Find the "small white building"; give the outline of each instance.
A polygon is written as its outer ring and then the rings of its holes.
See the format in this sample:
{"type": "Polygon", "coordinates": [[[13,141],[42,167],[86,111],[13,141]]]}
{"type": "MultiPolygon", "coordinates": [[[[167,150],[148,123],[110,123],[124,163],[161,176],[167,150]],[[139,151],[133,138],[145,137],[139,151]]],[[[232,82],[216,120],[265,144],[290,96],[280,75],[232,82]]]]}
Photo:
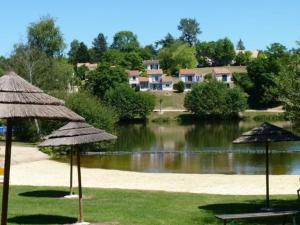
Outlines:
{"type": "Polygon", "coordinates": [[[145,67],[146,70],[156,70],[160,69],[159,60],[144,60],[143,63],[145,67]]]}
{"type": "Polygon", "coordinates": [[[216,80],[220,81],[230,86],[233,84],[232,75],[232,73],[228,68],[224,67],[217,67],[213,68],[213,76],[214,76],[216,80]]]}
{"type": "Polygon", "coordinates": [[[153,70],[147,70],[147,75],[149,79],[149,89],[152,90],[162,90],[162,81],[163,71],[160,69],[157,69],[153,70]]]}
{"type": "Polygon", "coordinates": [[[187,91],[191,90],[193,84],[201,82],[204,80],[204,75],[200,74],[198,74],[196,70],[192,69],[180,69],[179,73],[179,77],[181,81],[183,81],[185,85],[185,91],[187,91]]]}
{"type": "Polygon", "coordinates": [[[140,83],[139,82],[140,72],[137,70],[132,70],[128,71],[128,78],[130,86],[134,88],[139,87],[140,83]]]}
{"type": "Polygon", "coordinates": [[[139,79],[140,91],[148,91],[149,89],[149,79],[148,77],[144,77],[140,76],[139,79]]]}

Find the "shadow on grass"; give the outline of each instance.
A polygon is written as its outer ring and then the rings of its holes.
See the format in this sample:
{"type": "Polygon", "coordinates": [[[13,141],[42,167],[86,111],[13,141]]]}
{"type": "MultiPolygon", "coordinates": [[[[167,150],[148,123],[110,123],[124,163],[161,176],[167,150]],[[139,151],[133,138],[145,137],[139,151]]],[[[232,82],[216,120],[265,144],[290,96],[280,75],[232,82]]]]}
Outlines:
{"type": "Polygon", "coordinates": [[[40,214],[38,215],[32,215],[22,216],[18,216],[11,218],[8,219],[9,224],[10,223],[21,224],[67,224],[74,223],[78,220],[75,218],[63,216],[53,215],[46,215],[40,214]]]}
{"type": "Polygon", "coordinates": [[[42,190],[38,191],[31,191],[18,194],[21,196],[29,197],[46,198],[60,198],[65,196],[69,194],[70,193],[66,191],[52,190],[42,190]]]}
{"type": "MultiPolygon", "coordinates": [[[[226,203],[214,204],[202,205],[198,207],[200,210],[204,210],[214,214],[214,215],[223,214],[233,214],[252,213],[263,212],[261,208],[265,208],[265,201],[258,200],[256,201],[247,201],[243,203],[226,203]]],[[[297,200],[271,200],[270,204],[273,211],[299,211],[300,207],[300,202],[297,200]]],[[[282,224],[282,218],[269,218],[267,219],[260,219],[242,220],[245,222],[241,224],[282,224]]],[[[296,218],[297,221],[300,221],[300,214],[296,218]]],[[[288,218],[286,222],[291,222],[292,218],[288,218]]]]}

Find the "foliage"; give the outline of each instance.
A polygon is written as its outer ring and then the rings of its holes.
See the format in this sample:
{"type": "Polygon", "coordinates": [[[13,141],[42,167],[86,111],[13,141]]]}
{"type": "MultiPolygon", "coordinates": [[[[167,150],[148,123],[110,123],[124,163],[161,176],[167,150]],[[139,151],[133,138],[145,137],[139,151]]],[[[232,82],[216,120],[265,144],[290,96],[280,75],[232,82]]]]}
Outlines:
{"type": "Polygon", "coordinates": [[[196,44],[198,39],[197,40],[197,35],[200,34],[201,34],[200,25],[196,20],[197,19],[192,19],[184,18],[180,20],[180,24],[178,26],[178,30],[182,32],[182,33],[179,39],[186,43],[190,45],[188,46],[192,46],[196,44]]]}
{"type": "Polygon", "coordinates": [[[194,47],[190,47],[186,44],[185,44],[178,42],[168,47],[164,48],[160,50],[158,57],[160,61],[160,64],[163,69],[168,71],[169,74],[173,74],[178,73],[179,68],[192,68],[196,67],[197,61],[195,55],[195,49],[194,47]]]}
{"type": "Polygon", "coordinates": [[[204,118],[229,118],[238,116],[238,113],[246,109],[247,105],[247,99],[243,92],[237,87],[231,88],[227,87],[224,83],[214,80],[206,81],[193,87],[191,91],[186,95],[184,105],[188,110],[192,112],[199,117],[204,118]]]}
{"type": "Polygon", "coordinates": [[[250,93],[251,89],[253,88],[253,84],[249,77],[247,73],[233,73],[233,80],[234,84],[238,86],[246,93],[250,93]]]}
{"type": "Polygon", "coordinates": [[[143,48],[141,48],[137,51],[140,56],[143,60],[146,60],[156,58],[157,54],[157,52],[154,46],[152,45],[147,45],[143,48]]]}
{"type": "Polygon", "coordinates": [[[133,32],[129,31],[121,31],[117,33],[116,33],[114,37],[113,38],[113,42],[111,46],[111,48],[119,50],[124,52],[128,52],[138,50],[139,46],[139,41],[138,43],[137,37],[133,32]]]}
{"type": "Polygon", "coordinates": [[[220,66],[228,65],[231,64],[235,56],[235,52],[233,43],[227,38],[223,38],[225,39],[220,39],[216,42],[215,49],[215,55],[214,57],[215,61],[215,65],[220,66]]]}
{"type": "Polygon", "coordinates": [[[117,113],[110,107],[106,106],[96,97],[92,95],[87,92],[82,91],[80,92],[67,94],[65,98],[65,102],[66,106],[86,119],[87,122],[95,127],[103,129],[109,132],[114,132],[114,127],[118,119],[117,113]]]}
{"type": "Polygon", "coordinates": [[[125,68],[131,70],[142,70],[144,69],[143,60],[137,52],[127,52],[129,53],[124,53],[124,59],[122,63],[120,64],[125,68]]]}
{"type": "Polygon", "coordinates": [[[235,65],[244,66],[244,65],[248,65],[251,60],[252,53],[250,52],[252,51],[241,51],[237,53],[235,57],[235,65]]]}
{"type": "Polygon", "coordinates": [[[196,45],[196,55],[198,63],[199,66],[202,67],[211,66],[215,57],[215,42],[211,41],[212,42],[201,42],[196,45]]]}
{"type": "Polygon", "coordinates": [[[100,63],[100,64],[96,70],[92,71],[91,70],[88,74],[89,78],[86,83],[86,88],[91,91],[92,94],[98,96],[102,100],[106,92],[110,89],[114,89],[119,85],[123,83],[124,83],[128,84],[128,77],[126,72],[123,67],[117,66],[111,66],[107,64],[100,63]]]}
{"type": "Polygon", "coordinates": [[[240,39],[237,44],[236,49],[239,50],[245,50],[245,46],[242,40],[240,39]]]}
{"type": "Polygon", "coordinates": [[[85,80],[86,76],[86,75],[89,70],[85,65],[78,67],[76,71],[76,74],[80,80],[85,80]]]}
{"type": "Polygon", "coordinates": [[[184,82],[181,80],[179,82],[174,84],[173,86],[174,90],[175,90],[179,93],[180,93],[184,92],[185,86],[184,82]]]}
{"type": "Polygon", "coordinates": [[[159,45],[162,48],[170,47],[172,45],[176,42],[176,40],[169,32],[164,38],[156,42],[155,43],[155,44],[156,49],[159,45]]]}
{"type": "Polygon", "coordinates": [[[55,19],[52,18],[48,16],[44,17],[41,17],[39,21],[30,24],[28,28],[27,27],[28,37],[28,43],[31,49],[32,48],[36,48],[50,57],[57,56],[61,54],[65,47],[65,42],[64,44],[63,36],[59,28],[60,27],[57,27],[55,23],[55,19]]]}
{"type": "Polygon", "coordinates": [[[137,92],[133,89],[128,86],[128,84],[124,84],[118,86],[115,88],[108,91],[105,96],[105,101],[110,105],[115,108],[119,115],[121,120],[128,120],[140,118],[141,119],[146,119],[147,115],[149,115],[153,110],[155,106],[155,97],[151,94],[147,92],[137,92]]]}
{"type": "Polygon", "coordinates": [[[79,63],[83,63],[90,62],[90,57],[88,49],[86,45],[82,42],[80,42],[78,48],[76,52],[76,54],[75,58],[76,64],[79,63]]]}
{"type": "Polygon", "coordinates": [[[107,37],[105,37],[103,33],[99,33],[97,37],[93,40],[92,47],[91,61],[94,62],[100,62],[105,52],[108,50],[107,37]]]}
{"type": "Polygon", "coordinates": [[[78,62],[77,59],[77,54],[80,44],[81,43],[77,40],[75,39],[71,42],[70,47],[70,49],[68,53],[68,59],[69,63],[73,64],[75,67],[78,62]]]}
{"type": "Polygon", "coordinates": [[[9,60],[2,56],[0,56],[0,76],[2,76],[9,68],[9,60]]]}

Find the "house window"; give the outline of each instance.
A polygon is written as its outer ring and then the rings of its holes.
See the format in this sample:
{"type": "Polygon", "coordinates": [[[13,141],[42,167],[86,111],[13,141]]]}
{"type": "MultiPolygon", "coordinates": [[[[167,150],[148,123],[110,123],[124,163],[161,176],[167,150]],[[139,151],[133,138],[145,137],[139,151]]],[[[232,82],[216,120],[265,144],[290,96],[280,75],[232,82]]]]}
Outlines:
{"type": "Polygon", "coordinates": [[[223,82],[227,82],[227,75],[222,75],[222,80],[223,82]]]}
{"type": "Polygon", "coordinates": [[[164,86],[169,87],[170,87],[170,84],[167,84],[164,86]]]}
{"type": "Polygon", "coordinates": [[[132,78],[134,82],[136,79],[136,77],[134,76],[132,78]]]}
{"type": "Polygon", "coordinates": [[[155,76],[154,79],[157,83],[159,81],[159,77],[157,76],[155,76]]]}
{"type": "Polygon", "coordinates": [[[188,81],[191,82],[192,82],[192,76],[188,76],[188,81]]]}
{"type": "Polygon", "coordinates": [[[186,89],[191,89],[191,84],[186,84],[186,89]]]}

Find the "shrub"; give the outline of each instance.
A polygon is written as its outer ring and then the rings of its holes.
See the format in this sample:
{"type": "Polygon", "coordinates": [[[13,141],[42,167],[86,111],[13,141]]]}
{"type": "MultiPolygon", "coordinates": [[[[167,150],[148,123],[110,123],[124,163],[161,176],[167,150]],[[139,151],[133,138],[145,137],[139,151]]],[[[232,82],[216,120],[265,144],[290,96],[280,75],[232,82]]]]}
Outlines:
{"type": "Polygon", "coordinates": [[[232,88],[227,87],[224,83],[214,80],[206,81],[194,86],[192,90],[187,94],[185,98],[184,105],[189,111],[193,112],[196,116],[205,118],[209,117],[216,118],[224,118],[222,119],[239,116],[238,113],[245,110],[247,106],[247,99],[244,93],[240,89],[236,87],[232,88]]]}
{"type": "Polygon", "coordinates": [[[126,85],[121,85],[114,89],[110,89],[105,96],[105,101],[110,105],[115,108],[119,115],[121,120],[141,119],[146,119],[147,115],[149,115],[153,110],[155,106],[155,96],[147,92],[137,92],[133,89],[126,85]]]}
{"type": "Polygon", "coordinates": [[[185,87],[184,82],[180,80],[179,82],[173,85],[174,90],[175,90],[179,93],[185,92],[184,91],[185,87]]]}

